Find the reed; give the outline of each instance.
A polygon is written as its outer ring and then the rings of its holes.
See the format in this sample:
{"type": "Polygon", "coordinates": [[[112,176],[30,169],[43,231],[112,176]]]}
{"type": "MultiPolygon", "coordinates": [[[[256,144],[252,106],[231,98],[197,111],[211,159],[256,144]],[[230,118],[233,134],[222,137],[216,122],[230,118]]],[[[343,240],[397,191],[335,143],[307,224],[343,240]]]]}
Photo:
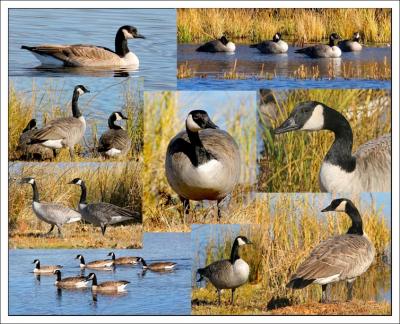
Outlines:
{"type": "Polygon", "coordinates": [[[309,89],[305,90],[283,91],[272,92],[278,105],[273,117],[259,111],[259,134],[258,139],[262,141],[262,148],[258,155],[259,172],[258,177],[258,189],[262,191],[273,192],[319,192],[318,178],[320,166],[334,139],[334,134],[327,132],[294,132],[279,136],[274,136],[271,130],[281,124],[298,103],[311,100],[322,102],[344,114],[348,120],[353,130],[355,151],[362,144],[370,140],[391,132],[391,121],[390,94],[384,90],[364,90],[360,89],[342,90],[318,90],[309,89]]]}
{"type": "Polygon", "coordinates": [[[316,42],[326,40],[331,32],[337,32],[343,38],[351,38],[355,31],[359,31],[362,35],[363,41],[370,43],[391,43],[391,10],[378,8],[340,9],[329,8],[325,9],[242,9],[177,9],[178,43],[198,43],[218,38],[223,34],[235,41],[243,43],[257,42],[271,38],[279,30],[285,39],[295,43],[316,42]]]}

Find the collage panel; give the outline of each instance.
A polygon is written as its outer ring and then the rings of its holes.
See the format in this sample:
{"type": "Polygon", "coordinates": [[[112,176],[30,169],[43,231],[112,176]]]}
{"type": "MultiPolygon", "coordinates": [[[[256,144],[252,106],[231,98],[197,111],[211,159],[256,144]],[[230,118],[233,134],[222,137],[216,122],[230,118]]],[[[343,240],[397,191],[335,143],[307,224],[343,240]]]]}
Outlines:
{"type": "Polygon", "coordinates": [[[192,91],[182,92],[146,92],[144,114],[144,189],[144,225],[146,231],[190,231],[190,223],[246,223],[250,221],[242,212],[246,205],[255,182],[255,165],[256,151],[254,146],[256,133],[256,92],[192,91]]]}
{"type": "Polygon", "coordinates": [[[283,194],[271,193],[259,193],[254,198],[257,209],[264,216],[261,225],[192,225],[192,315],[379,315],[391,315],[391,195],[387,193],[367,193],[356,195],[301,193],[283,194]],[[217,290],[221,291],[220,303],[217,290]],[[232,289],[235,297],[232,305],[232,289]]]}

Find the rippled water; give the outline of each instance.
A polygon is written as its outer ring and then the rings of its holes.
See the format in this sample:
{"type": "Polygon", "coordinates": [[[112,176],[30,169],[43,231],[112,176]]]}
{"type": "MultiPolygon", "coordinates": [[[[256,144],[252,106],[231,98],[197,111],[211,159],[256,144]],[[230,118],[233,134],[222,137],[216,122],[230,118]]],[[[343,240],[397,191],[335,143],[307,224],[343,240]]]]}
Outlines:
{"type": "MultiPolygon", "coordinates": [[[[90,289],[82,290],[59,290],[54,286],[55,276],[41,276],[39,280],[32,272],[33,267],[32,262],[35,258],[40,259],[42,264],[59,264],[64,265],[62,272],[63,277],[80,275],[79,262],[73,258],[79,253],[83,254],[86,260],[106,259],[109,250],[99,249],[75,250],[9,250],[9,315],[188,315],[191,311],[190,299],[191,295],[190,279],[191,269],[190,233],[145,233],[144,238],[144,248],[140,250],[114,250],[116,256],[141,256],[147,261],[172,261],[178,264],[175,271],[168,273],[153,273],[149,271],[143,276],[140,267],[117,267],[115,272],[107,271],[95,271],[99,282],[110,280],[126,280],[130,281],[125,294],[111,296],[107,295],[97,295],[97,301],[93,300],[90,289]]],[[[85,275],[92,271],[86,270],[85,275]]]]}
{"type": "Polygon", "coordinates": [[[174,9],[37,9],[11,9],[9,24],[9,75],[14,76],[52,76],[63,77],[67,75],[96,76],[121,76],[146,77],[146,90],[155,89],[172,89],[176,87],[176,18],[174,9]],[[132,71],[128,69],[110,70],[91,68],[64,68],[48,69],[37,68],[40,63],[30,52],[20,49],[21,45],[37,45],[45,43],[62,44],[90,44],[102,46],[114,49],[114,42],[116,31],[124,24],[134,25],[146,39],[135,39],[127,41],[129,47],[140,59],[140,68],[132,71]]]}

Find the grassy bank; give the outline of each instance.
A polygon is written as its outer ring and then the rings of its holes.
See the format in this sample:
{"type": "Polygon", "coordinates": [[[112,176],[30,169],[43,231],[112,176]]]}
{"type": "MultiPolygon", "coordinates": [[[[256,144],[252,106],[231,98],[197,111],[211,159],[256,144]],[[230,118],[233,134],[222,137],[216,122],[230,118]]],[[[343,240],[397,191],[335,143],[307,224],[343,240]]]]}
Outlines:
{"type": "MultiPolygon", "coordinates": [[[[150,92],[145,95],[144,123],[145,127],[144,136],[144,161],[143,184],[145,189],[143,198],[145,231],[190,231],[190,224],[183,221],[181,214],[181,203],[178,197],[168,184],[165,174],[164,167],[165,155],[169,141],[184,127],[181,114],[178,105],[178,92],[150,92]]],[[[239,109],[235,110],[223,107],[219,111],[228,126],[226,130],[234,137],[240,148],[242,164],[241,175],[241,183],[234,192],[228,208],[223,211],[223,222],[233,223],[241,220],[235,216],[242,207],[242,203],[246,200],[246,196],[255,178],[256,138],[256,116],[252,109],[242,104],[239,109]]],[[[216,202],[210,205],[192,202],[191,220],[193,223],[216,222],[216,202]]],[[[218,124],[218,120],[212,120],[218,124]]]]}
{"type": "Polygon", "coordinates": [[[224,34],[233,40],[242,43],[248,43],[271,39],[276,32],[281,32],[284,39],[297,43],[318,42],[325,39],[333,32],[337,32],[343,38],[350,38],[355,31],[359,31],[364,42],[385,43],[391,43],[391,9],[304,9],[296,9],[177,9],[178,43],[198,43],[219,37],[224,34]]]}
{"type": "MultiPolygon", "coordinates": [[[[364,223],[364,229],[376,248],[376,261],[369,270],[355,281],[354,292],[354,305],[360,305],[352,310],[352,303],[345,303],[346,295],[345,282],[332,285],[332,297],[339,304],[322,306],[313,309],[310,305],[318,303],[321,297],[321,287],[315,284],[301,290],[292,290],[285,287],[292,273],[318,243],[326,238],[346,231],[350,223],[348,216],[342,213],[329,213],[322,217],[318,216],[323,204],[317,197],[321,195],[269,194],[260,194],[250,205],[248,210],[261,217],[260,226],[242,226],[240,234],[247,236],[254,244],[241,249],[241,257],[249,263],[251,271],[249,283],[236,290],[236,306],[230,306],[230,291],[225,291],[222,295],[222,305],[218,306],[215,288],[209,284],[202,288],[197,287],[195,272],[198,266],[205,266],[198,264],[198,253],[194,253],[194,266],[192,274],[192,313],[197,315],[214,314],[286,314],[294,313],[305,314],[317,313],[324,314],[368,314],[367,305],[383,292],[387,292],[390,288],[391,276],[389,267],[385,266],[381,260],[385,249],[390,244],[390,229],[381,211],[372,205],[360,209],[364,223]]],[[[222,245],[216,246],[214,239],[210,240],[205,251],[206,257],[206,264],[229,256],[233,238],[230,232],[218,236],[224,238],[222,245]]],[[[380,303],[371,302],[371,314],[388,314],[390,307],[386,302],[380,303]]],[[[360,200],[356,197],[352,197],[354,203],[360,207],[360,200]]]]}
{"type": "Polygon", "coordinates": [[[320,166],[334,139],[333,132],[293,132],[275,137],[271,130],[281,124],[298,103],[310,100],[320,101],[340,112],[346,116],[353,130],[354,141],[353,150],[369,140],[376,138],[391,131],[391,114],[389,93],[384,90],[364,90],[360,89],[344,90],[308,90],[273,92],[274,99],[277,104],[275,111],[265,112],[259,110],[259,138],[262,142],[263,148],[258,157],[259,168],[258,181],[258,189],[262,191],[275,192],[319,192],[319,186],[318,178],[320,166]]]}
{"type": "MultiPolygon", "coordinates": [[[[32,81],[32,88],[25,92],[16,90],[15,86],[11,83],[9,89],[9,105],[8,109],[9,119],[9,161],[18,161],[21,157],[21,153],[17,148],[20,136],[23,130],[32,118],[36,118],[38,128],[40,128],[51,120],[62,117],[67,117],[71,116],[71,101],[64,102],[60,94],[71,89],[65,89],[62,81],[52,81],[50,78],[45,88],[38,89],[35,81],[32,81]],[[36,116],[41,112],[41,119],[36,116]]],[[[96,149],[101,134],[97,133],[99,125],[105,126],[108,129],[107,119],[112,112],[120,110],[128,117],[126,124],[126,129],[132,141],[131,149],[127,156],[122,159],[127,160],[135,160],[141,156],[143,132],[143,92],[136,88],[133,82],[128,79],[119,85],[121,89],[121,95],[124,99],[124,103],[122,107],[109,108],[104,120],[98,120],[89,115],[85,115],[85,106],[81,107],[87,123],[87,127],[84,139],[79,144],[75,145],[75,157],[74,162],[85,161],[104,161],[104,157],[100,156],[96,149]]],[[[56,158],[51,161],[56,162],[69,162],[70,158],[68,149],[60,149],[56,158]]],[[[88,106],[100,94],[93,94],[87,104],[88,106]]]]}
{"type": "Polygon", "coordinates": [[[41,248],[110,247],[121,248],[141,246],[142,236],[142,225],[128,224],[111,226],[107,229],[105,237],[102,236],[100,228],[94,228],[91,224],[76,223],[63,225],[63,238],[52,237],[58,233],[55,228],[53,236],[46,238],[39,236],[49,230],[50,225],[39,220],[32,210],[32,190],[30,185],[26,184],[22,185],[17,182],[23,177],[35,177],[41,201],[58,203],[63,204],[71,208],[77,209],[80,195],[80,187],[68,184],[73,179],[80,176],[85,182],[88,189],[87,195],[88,202],[97,202],[101,201],[111,203],[141,213],[142,182],[140,177],[142,169],[141,162],[131,162],[127,163],[114,163],[85,165],[73,163],[74,164],[55,165],[51,163],[15,164],[10,166],[9,197],[9,225],[10,247],[20,247],[41,248]]]}

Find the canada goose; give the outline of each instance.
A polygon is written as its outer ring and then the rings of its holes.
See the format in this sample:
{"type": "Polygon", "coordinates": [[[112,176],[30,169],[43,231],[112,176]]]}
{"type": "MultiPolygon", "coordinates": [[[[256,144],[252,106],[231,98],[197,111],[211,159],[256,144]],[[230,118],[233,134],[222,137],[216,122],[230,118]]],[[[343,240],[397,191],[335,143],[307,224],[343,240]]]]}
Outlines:
{"type": "Polygon", "coordinates": [[[134,53],[130,51],[127,45],[127,40],[137,38],[146,38],[137,32],[137,28],[126,25],[119,28],[116,34],[115,41],[115,52],[108,48],[99,46],[79,44],[73,45],[59,45],[47,44],[36,46],[23,46],[20,48],[29,50],[43,65],[62,65],[68,67],[78,67],[89,66],[94,67],[117,66],[139,66],[139,59],[134,53]]]}
{"type": "Polygon", "coordinates": [[[188,115],[186,119],[186,130],[179,133],[170,141],[167,150],[165,163],[166,177],[173,190],[179,195],[183,203],[185,213],[189,213],[189,200],[217,200],[218,210],[218,220],[221,216],[220,203],[228,194],[230,194],[239,180],[240,174],[240,156],[238,146],[233,138],[226,132],[219,129],[211,120],[206,112],[202,110],[193,110],[188,115]]]}
{"type": "Polygon", "coordinates": [[[82,85],[77,85],[74,89],[72,100],[72,111],[73,117],[59,118],[51,121],[32,135],[31,140],[28,144],[40,144],[45,147],[53,149],[60,149],[64,147],[68,147],[70,152],[71,160],[74,155],[74,145],[78,143],[82,139],[86,129],[86,122],[79,109],[78,104],[79,96],[90,91],[82,85]]]}
{"type": "Polygon", "coordinates": [[[99,143],[97,150],[101,153],[109,157],[120,156],[125,156],[128,152],[131,146],[131,140],[126,130],[125,130],[120,126],[115,124],[115,120],[127,120],[128,118],[123,115],[122,112],[113,112],[110,116],[108,120],[109,130],[104,133],[100,138],[99,143]]]}
{"type": "Polygon", "coordinates": [[[113,261],[115,265],[134,265],[139,263],[139,257],[122,257],[116,258],[114,252],[110,252],[107,256],[111,256],[113,261]]]}
{"type": "Polygon", "coordinates": [[[36,119],[31,119],[20,135],[17,150],[20,154],[20,159],[28,160],[33,159],[40,160],[53,159],[55,155],[53,150],[49,148],[43,146],[39,144],[31,144],[33,145],[27,144],[31,141],[31,137],[36,133],[38,129],[36,126],[36,119]]]}
{"type": "Polygon", "coordinates": [[[109,270],[112,270],[112,268],[114,265],[114,260],[110,259],[106,260],[99,260],[93,261],[86,263],[84,258],[83,255],[79,254],[74,258],[80,260],[80,268],[84,269],[85,268],[93,269],[102,268],[109,268],[109,270]]]}
{"type": "Polygon", "coordinates": [[[344,52],[360,51],[362,50],[362,46],[360,43],[360,36],[359,32],[355,32],[353,35],[353,39],[352,40],[348,39],[348,40],[339,41],[338,44],[339,48],[344,52]]]}
{"type": "Polygon", "coordinates": [[[54,270],[59,270],[63,268],[63,266],[59,265],[47,265],[41,266],[40,261],[39,259],[35,259],[32,263],[33,264],[35,264],[35,268],[33,269],[33,273],[38,274],[52,274],[54,270]]]}
{"type": "Polygon", "coordinates": [[[143,270],[150,270],[156,272],[172,271],[176,266],[177,264],[173,262],[156,262],[149,264],[147,264],[145,260],[141,257],[140,257],[136,260],[142,264],[143,270]]]}
{"type": "Polygon", "coordinates": [[[239,236],[235,238],[232,248],[230,259],[220,260],[212,263],[204,268],[197,269],[197,273],[201,276],[197,282],[199,282],[206,278],[216,287],[218,294],[218,303],[221,304],[221,289],[231,289],[232,291],[231,304],[234,305],[234,294],[236,289],[244,284],[248,281],[250,271],[249,266],[239,255],[239,247],[248,244],[253,244],[250,240],[243,236],[239,236]]]}
{"type": "Polygon", "coordinates": [[[122,292],[126,290],[126,286],[131,282],[123,280],[117,281],[106,281],[99,284],[97,282],[97,278],[95,274],[91,273],[87,276],[87,280],[92,280],[92,290],[96,292],[100,292],[102,291],[109,292],[113,291],[118,292],[122,292]]]}
{"type": "Polygon", "coordinates": [[[57,278],[54,284],[59,288],[83,288],[87,287],[88,283],[86,276],[80,276],[61,278],[61,271],[57,269],[53,272],[57,277],[57,278]]]}
{"type": "Polygon", "coordinates": [[[346,212],[352,221],[352,225],[345,234],[329,238],[321,243],[313,249],[310,255],[301,263],[296,272],[291,278],[286,287],[299,290],[313,283],[322,285],[322,303],[329,302],[329,290],[327,290],[328,284],[340,281],[347,281],[347,286],[348,290],[347,297],[348,302],[352,299],[352,290],[354,280],[365,272],[373,262],[375,254],[375,248],[363,231],[362,219],[357,209],[349,199],[342,198],[333,200],[329,206],[322,210],[322,212],[332,211],[341,212],[346,212]]]}
{"type": "Polygon", "coordinates": [[[300,130],[316,131],[319,130],[329,130],[335,133],[335,139],[330,149],[324,159],[319,173],[320,187],[321,191],[326,192],[350,192],[354,193],[367,192],[383,192],[391,190],[391,138],[390,133],[381,137],[370,141],[360,146],[356,152],[352,155],[353,135],[350,125],[344,116],[335,110],[322,103],[314,101],[308,102],[300,103],[291,113],[289,117],[282,125],[275,129],[275,134],[279,134],[291,131],[300,130]]]}
{"type": "Polygon", "coordinates": [[[76,211],[75,210],[60,204],[52,203],[40,202],[39,198],[39,194],[36,183],[35,179],[31,177],[26,177],[21,179],[21,185],[26,183],[31,184],[33,191],[33,196],[32,207],[33,211],[38,218],[43,221],[51,225],[51,227],[47,234],[48,235],[52,232],[55,226],[57,227],[59,236],[62,237],[61,229],[62,225],[79,221],[81,220],[81,214],[76,211]]]}
{"type": "Polygon", "coordinates": [[[337,58],[341,56],[341,51],[339,47],[335,46],[335,40],[340,39],[339,35],[336,33],[332,33],[329,38],[329,45],[323,44],[319,44],[312,46],[296,50],[295,53],[299,53],[304,54],[312,58],[337,58]]]}
{"type": "Polygon", "coordinates": [[[213,53],[218,52],[234,52],[236,48],[234,43],[230,41],[224,36],[223,36],[219,39],[213,40],[206,43],[197,48],[196,51],[201,52],[209,52],[213,53]]]}
{"type": "Polygon", "coordinates": [[[280,33],[276,33],[273,37],[273,39],[269,41],[264,41],[260,43],[250,45],[250,48],[257,48],[261,53],[268,54],[279,54],[286,53],[288,50],[288,44],[284,41],[283,41],[280,33]]]}
{"type": "Polygon", "coordinates": [[[84,181],[79,178],[75,178],[68,184],[73,184],[81,186],[81,194],[78,209],[82,216],[82,218],[93,225],[101,227],[102,233],[104,236],[107,226],[119,223],[126,221],[134,221],[140,224],[141,220],[141,217],[139,213],[108,203],[103,202],[93,203],[87,203],[87,190],[84,181]]]}

